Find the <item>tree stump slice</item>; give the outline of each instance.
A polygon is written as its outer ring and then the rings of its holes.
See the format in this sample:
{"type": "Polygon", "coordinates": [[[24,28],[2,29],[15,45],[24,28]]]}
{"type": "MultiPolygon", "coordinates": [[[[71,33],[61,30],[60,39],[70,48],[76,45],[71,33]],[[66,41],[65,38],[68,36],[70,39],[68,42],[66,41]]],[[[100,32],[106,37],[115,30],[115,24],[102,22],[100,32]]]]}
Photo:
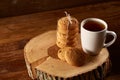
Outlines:
{"type": "Polygon", "coordinates": [[[82,66],[78,67],[69,65],[69,64],[65,62],[58,59],[56,54],[59,48],[55,45],[56,41],[56,31],[50,31],[45,33],[44,33],[35,37],[29,41],[26,45],[24,49],[24,55],[26,64],[28,71],[29,76],[33,79],[42,80],[103,80],[106,75],[109,71],[111,66],[111,63],[109,59],[109,53],[107,49],[105,48],[102,49],[99,55],[95,56],[89,56],[88,60],[87,58],[87,63],[82,66]]]}

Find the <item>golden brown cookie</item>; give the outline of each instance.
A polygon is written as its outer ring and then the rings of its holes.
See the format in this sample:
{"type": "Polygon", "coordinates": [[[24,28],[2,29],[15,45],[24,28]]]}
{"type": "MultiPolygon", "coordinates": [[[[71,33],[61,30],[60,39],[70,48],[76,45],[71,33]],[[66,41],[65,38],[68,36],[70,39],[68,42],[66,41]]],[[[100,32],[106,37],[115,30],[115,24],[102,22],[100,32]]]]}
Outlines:
{"type": "Polygon", "coordinates": [[[67,44],[74,44],[77,40],[76,36],[74,39],[68,40],[67,39],[67,44]]]}
{"type": "Polygon", "coordinates": [[[79,23],[77,19],[73,17],[72,18],[72,25],[71,23],[69,29],[74,29],[75,27],[79,28],[79,23]]]}
{"type": "Polygon", "coordinates": [[[57,31],[57,37],[62,38],[66,38],[67,34],[63,34],[57,31]]]}
{"type": "Polygon", "coordinates": [[[69,21],[67,17],[63,17],[59,19],[57,25],[60,29],[65,30],[67,30],[67,26],[69,25],[69,21]]]}
{"type": "Polygon", "coordinates": [[[86,58],[85,53],[84,53],[80,50],[77,48],[68,47],[70,48],[66,49],[65,58],[65,59],[67,62],[68,63],[71,65],[78,66],[82,66],[85,62],[86,58]]]}
{"type": "Polygon", "coordinates": [[[79,33],[79,29],[77,28],[73,30],[68,30],[68,35],[71,36],[77,34],[75,33],[79,33]]]}
{"type": "Polygon", "coordinates": [[[57,41],[59,41],[63,43],[67,42],[68,41],[67,38],[63,38],[59,36],[57,36],[57,41]]]}
{"type": "Polygon", "coordinates": [[[56,45],[60,48],[64,48],[66,45],[66,43],[60,43],[62,42],[57,40],[56,43],[56,45]]]}
{"type": "Polygon", "coordinates": [[[57,41],[62,43],[65,44],[67,43],[67,39],[63,38],[64,39],[57,37],[57,41]]]}
{"type": "Polygon", "coordinates": [[[74,38],[70,40],[66,38],[62,38],[58,36],[57,37],[57,41],[61,41],[59,42],[64,43],[72,44],[77,41],[77,38],[75,36],[74,38]]]}
{"type": "Polygon", "coordinates": [[[67,47],[77,47],[77,42],[73,43],[75,44],[67,44],[66,48],[67,47]]]}
{"type": "Polygon", "coordinates": [[[67,47],[75,47],[76,46],[78,42],[76,38],[73,40],[64,40],[57,38],[57,39],[56,43],[58,47],[62,48],[67,47]]]}
{"type": "MultiPolygon", "coordinates": [[[[64,34],[73,35],[79,32],[79,28],[75,28],[70,30],[68,29],[64,30],[58,27],[57,30],[58,32],[64,34]]],[[[69,27],[69,26],[68,25],[68,27],[69,27]]]]}
{"type": "Polygon", "coordinates": [[[68,25],[69,27],[70,25],[69,30],[73,29],[72,30],[78,27],[79,27],[79,23],[76,18],[72,17],[71,18],[72,25],[68,19],[68,17],[62,17],[62,18],[58,20],[58,24],[57,24],[60,29],[65,30],[66,30],[68,25]]]}
{"type": "Polygon", "coordinates": [[[75,34],[70,36],[66,39],[71,40],[72,40],[77,37],[81,37],[77,35],[80,33],[75,33],[75,34]]]}
{"type": "Polygon", "coordinates": [[[63,49],[59,49],[58,52],[58,58],[63,61],[66,61],[64,56],[65,54],[65,49],[61,48],[63,49]]]}
{"type": "Polygon", "coordinates": [[[79,35],[79,33],[75,33],[74,35],[68,35],[67,37],[67,34],[64,34],[57,32],[57,38],[64,39],[68,38],[66,39],[68,40],[72,40],[77,37],[79,37],[81,37],[77,35],[79,35]]]}

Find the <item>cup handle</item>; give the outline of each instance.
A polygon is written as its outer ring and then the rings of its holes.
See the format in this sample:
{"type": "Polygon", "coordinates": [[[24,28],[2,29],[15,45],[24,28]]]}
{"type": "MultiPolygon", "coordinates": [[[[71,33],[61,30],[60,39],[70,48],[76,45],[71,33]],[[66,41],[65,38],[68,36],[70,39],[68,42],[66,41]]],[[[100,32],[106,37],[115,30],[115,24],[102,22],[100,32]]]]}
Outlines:
{"type": "Polygon", "coordinates": [[[116,33],[112,31],[106,31],[107,35],[112,35],[113,36],[113,40],[109,41],[111,42],[105,43],[104,42],[104,47],[108,47],[114,43],[117,37],[116,33]]]}

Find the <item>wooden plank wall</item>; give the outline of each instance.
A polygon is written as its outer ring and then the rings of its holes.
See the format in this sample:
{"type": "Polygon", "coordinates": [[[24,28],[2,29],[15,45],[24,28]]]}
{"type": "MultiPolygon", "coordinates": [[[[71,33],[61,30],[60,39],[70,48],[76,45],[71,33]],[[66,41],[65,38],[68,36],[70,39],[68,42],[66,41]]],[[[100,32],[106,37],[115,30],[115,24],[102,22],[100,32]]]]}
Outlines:
{"type": "Polygon", "coordinates": [[[13,16],[27,14],[37,12],[52,10],[66,8],[74,7],[83,5],[92,4],[98,3],[100,2],[113,1],[111,0],[0,0],[0,17],[4,17],[13,16]]]}

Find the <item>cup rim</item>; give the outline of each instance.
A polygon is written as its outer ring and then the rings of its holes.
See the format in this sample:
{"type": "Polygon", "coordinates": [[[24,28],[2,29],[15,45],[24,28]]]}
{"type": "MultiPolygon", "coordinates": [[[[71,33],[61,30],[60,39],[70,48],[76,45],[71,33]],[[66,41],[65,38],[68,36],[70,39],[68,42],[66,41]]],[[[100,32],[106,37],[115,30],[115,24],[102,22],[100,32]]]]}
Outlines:
{"type": "Polygon", "coordinates": [[[82,28],[87,31],[90,32],[97,33],[102,32],[106,30],[107,30],[108,26],[106,22],[103,20],[99,18],[87,18],[83,20],[82,20],[81,24],[81,28],[82,28]],[[105,28],[103,30],[97,31],[92,31],[88,30],[83,27],[86,22],[88,22],[89,21],[93,21],[98,22],[104,25],[105,28]]]}

